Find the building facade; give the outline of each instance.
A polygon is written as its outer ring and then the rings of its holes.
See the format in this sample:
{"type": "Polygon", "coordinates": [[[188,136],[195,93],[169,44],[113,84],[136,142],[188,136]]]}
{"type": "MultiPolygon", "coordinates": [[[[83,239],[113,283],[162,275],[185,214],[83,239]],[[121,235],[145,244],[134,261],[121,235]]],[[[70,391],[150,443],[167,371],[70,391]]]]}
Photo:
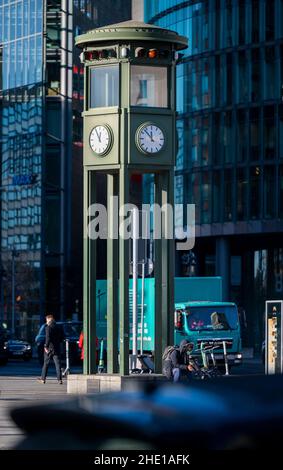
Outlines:
{"type": "MultiPolygon", "coordinates": [[[[179,148],[176,163],[175,186],[176,202],[196,204],[196,242],[192,258],[195,264],[193,272],[202,275],[223,275],[225,297],[237,302],[241,307],[244,344],[259,349],[264,331],[264,300],[283,298],[283,51],[283,0],[206,0],[200,1],[144,0],[145,21],[174,30],[189,38],[189,47],[179,61],[177,84],[177,97],[179,148]]],[[[185,263],[189,258],[177,253],[177,275],[187,275],[191,271],[185,263]]]]}
{"type": "Polygon", "coordinates": [[[46,311],[53,312],[59,318],[70,318],[77,305],[81,311],[82,283],[82,233],[81,222],[82,200],[82,131],[83,69],[74,46],[74,36],[102,24],[112,21],[129,19],[131,14],[130,2],[117,2],[110,10],[109,3],[89,0],[0,0],[0,87],[1,209],[1,277],[0,318],[20,336],[32,339],[46,311]]]}

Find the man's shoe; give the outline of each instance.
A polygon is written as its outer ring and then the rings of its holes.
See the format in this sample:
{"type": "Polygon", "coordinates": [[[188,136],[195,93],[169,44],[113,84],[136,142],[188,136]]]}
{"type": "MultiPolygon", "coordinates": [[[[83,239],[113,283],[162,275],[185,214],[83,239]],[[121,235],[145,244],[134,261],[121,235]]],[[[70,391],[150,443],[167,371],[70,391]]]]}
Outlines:
{"type": "Polygon", "coordinates": [[[64,381],[60,380],[59,379],[58,384],[63,384],[63,382],[64,381]]]}
{"type": "Polygon", "coordinates": [[[45,380],[41,378],[37,378],[37,381],[43,384],[45,384],[45,380]]]}

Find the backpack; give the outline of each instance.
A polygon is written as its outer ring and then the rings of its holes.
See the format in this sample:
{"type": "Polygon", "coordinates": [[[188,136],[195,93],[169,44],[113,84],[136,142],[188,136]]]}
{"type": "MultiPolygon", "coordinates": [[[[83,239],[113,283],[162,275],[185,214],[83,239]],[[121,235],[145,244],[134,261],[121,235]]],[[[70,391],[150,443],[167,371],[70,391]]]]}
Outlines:
{"type": "Polygon", "coordinates": [[[170,358],[170,356],[173,351],[179,348],[177,347],[179,346],[174,345],[176,346],[167,346],[164,351],[162,358],[163,361],[171,359],[170,358]]]}

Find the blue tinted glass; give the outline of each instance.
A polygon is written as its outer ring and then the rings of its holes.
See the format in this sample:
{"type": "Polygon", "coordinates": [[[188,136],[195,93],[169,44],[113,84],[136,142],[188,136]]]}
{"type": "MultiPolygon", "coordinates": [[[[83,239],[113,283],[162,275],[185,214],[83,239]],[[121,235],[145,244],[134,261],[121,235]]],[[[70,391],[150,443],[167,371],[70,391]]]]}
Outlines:
{"type": "Polygon", "coordinates": [[[17,5],[17,14],[16,29],[17,27],[16,33],[16,37],[19,38],[23,35],[23,3],[21,2],[20,1],[17,5]]]}
{"type": "Polygon", "coordinates": [[[4,7],[3,22],[3,42],[5,42],[9,40],[8,34],[9,32],[9,24],[10,16],[9,7],[7,6],[4,7]]]}
{"type": "MultiPolygon", "coordinates": [[[[3,31],[2,27],[3,23],[3,9],[0,5],[0,43],[4,42],[3,41],[2,34],[3,36],[3,31]]],[[[1,3],[1,0],[0,1],[1,3]]]]}
{"type": "Polygon", "coordinates": [[[36,30],[36,8],[35,10],[36,4],[35,0],[30,0],[30,34],[34,34],[36,30]]]}
{"type": "Polygon", "coordinates": [[[42,0],[37,0],[37,7],[36,24],[36,32],[41,32],[43,27],[42,22],[43,24],[43,4],[42,0]]]}
{"type": "Polygon", "coordinates": [[[42,54],[42,36],[40,35],[39,34],[36,38],[36,82],[42,81],[42,65],[43,61],[42,54]]]}
{"type": "Polygon", "coordinates": [[[27,36],[29,32],[28,33],[29,17],[29,2],[28,0],[24,0],[23,2],[24,20],[23,25],[24,29],[23,34],[25,36],[27,36]]]}
{"type": "Polygon", "coordinates": [[[16,5],[14,4],[13,3],[10,7],[10,40],[14,40],[15,39],[16,23],[16,5]]]}

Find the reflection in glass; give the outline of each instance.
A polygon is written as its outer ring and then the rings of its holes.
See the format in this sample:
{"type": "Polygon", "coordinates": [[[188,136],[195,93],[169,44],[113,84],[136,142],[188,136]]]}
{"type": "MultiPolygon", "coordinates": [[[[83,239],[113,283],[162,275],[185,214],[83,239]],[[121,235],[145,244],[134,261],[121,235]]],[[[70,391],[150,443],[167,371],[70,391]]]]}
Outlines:
{"type": "Polygon", "coordinates": [[[119,105],[119,65],[112,65],[111,66],[95,67],[91,68],[90,73],[90,102],[89,104],[90,108],[104,107],[117,106],[119,105]]]}
{"type": "Polygon", "coordinates": [[[201,117],[197,117],[192,119],[191,124],[191,160],[192,166],[200,166],[201,150],[201,117]]]}
{"type": "Polygon", "coordinates": [[[168,107],[168,98],[167,67],[145,66],[139,66],[133,65],[131,68],[131,106],[154,107],[159,107],[164,108],[168,107]]]}
{"type": "Polygon", "coordinates": [[[210,223],[211,221],[211,190],[210,173],[205,171],[202,175],[202,185],[201,190],[202,188],[201,204],[202,202],[201,211],[202,223],[210,223]]]}

